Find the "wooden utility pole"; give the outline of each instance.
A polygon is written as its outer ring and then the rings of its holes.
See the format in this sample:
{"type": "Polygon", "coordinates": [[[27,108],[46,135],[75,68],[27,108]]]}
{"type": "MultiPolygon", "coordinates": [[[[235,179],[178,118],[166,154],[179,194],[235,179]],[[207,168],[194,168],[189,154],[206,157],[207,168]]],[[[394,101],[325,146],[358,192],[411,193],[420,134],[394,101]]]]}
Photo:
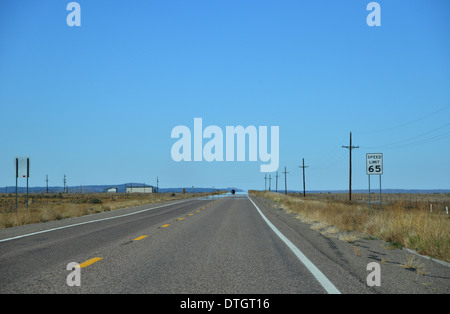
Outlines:
{"type": "Polygon", "coordinates": [[[285,166],[285,171],[283,172],[285,176],[285,193],[287,196],[287,179],[286,175],[288,172],[287,173],[286,168],[285,166]]]}
{"type": "Polygon", "coordinates": [[[278,170],[276,173],[276,191],[277,193],[278,185],[278,176],[279,178],[278,174],[278,170]]]}
{"type": "Polygon", "coordinates": [[[67,193],[68,191],[68,189],[66,187],[67,179],[66,181],[66,176],[64,173],[63,185],[64,183],[64,189],[63,187],[64,191],[62,192],[67,193]]]}
{"type": "Polygon", "coordinates": [[[351,201],[351,191],[352,183],[351,185],[352,175],[352,149],[359,148],[359,146],[352,146],[352,134],[350,131],[350,145],[348,146],[342,146],[342,148],[346,148],[349,149],[349,201],[351,201]]]}
{"type": "Polygon", "coordinates": [[[305,168],[309,167],[307,166],[305,166],[304,163],[304,158],[302,158],[302,166],[299,166],[299,168],[303,168],[303,196],[306,197],[305,188],[305,168]]]}
{"type": "Polygon", "coordinates": [[[264,178],[265,180],[265,192],[267,189],[267,174],[266,173],[264,178]]]}

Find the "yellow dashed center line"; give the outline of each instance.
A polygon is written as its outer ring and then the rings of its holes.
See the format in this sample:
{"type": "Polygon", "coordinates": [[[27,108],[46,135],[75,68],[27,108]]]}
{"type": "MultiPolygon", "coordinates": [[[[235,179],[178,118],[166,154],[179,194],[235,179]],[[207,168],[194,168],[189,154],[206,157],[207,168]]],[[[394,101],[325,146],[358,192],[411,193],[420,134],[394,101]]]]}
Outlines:
{"type": "MultiPolygon", "coordinates": [[[[90,259],[80,264],[79,265],[80,268],[84,268],[89,266],[103,259],[104,258],[99,257],[95,257],[95,258],[90,259]]],[[[148,235],[143,235],[134,239],[134,241],[138,241],[144,239],[148,237],[148,235]]],[[[170,226],[170,224],[165,224],[161,226],[161,228],[165,228],[170,226]]],[[[205,208],[213,204],[209,204],[204,207],[200,208],[204,210],[205,208]]],[[[180,221],[186,219],[184,218],[178,218],[177,221],[180,221]]],[[[192,213],[187,215],[192,216],[195,215],[192,213]]],[[[200,210],[196,210],[197,213],[200,213],[200,210]]]]}
{"type": "Polygon", "coordinates": [[[84,268],[93,264],[103,259],[104,258],[97,257],[95,258],[93,258],[84,262],[79,265],[80,268],[84,268]]]}

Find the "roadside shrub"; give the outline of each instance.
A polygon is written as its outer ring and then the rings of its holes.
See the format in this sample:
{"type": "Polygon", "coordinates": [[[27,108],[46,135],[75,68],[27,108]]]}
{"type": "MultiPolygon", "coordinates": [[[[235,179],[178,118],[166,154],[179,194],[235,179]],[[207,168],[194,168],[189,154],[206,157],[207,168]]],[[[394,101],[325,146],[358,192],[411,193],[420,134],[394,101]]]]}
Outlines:
{"type": "Polygon", "coordinates": [[[89,204],[102,204],[103,202],[102,200],[97,198],[94,198],[89,200],[89,204]]]}

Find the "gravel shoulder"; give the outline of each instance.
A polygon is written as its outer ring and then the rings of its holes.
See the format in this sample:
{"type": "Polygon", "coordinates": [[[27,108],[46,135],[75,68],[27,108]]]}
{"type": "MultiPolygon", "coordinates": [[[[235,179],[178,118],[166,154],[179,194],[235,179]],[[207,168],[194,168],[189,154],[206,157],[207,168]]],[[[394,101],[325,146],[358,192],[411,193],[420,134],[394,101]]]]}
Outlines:
{"type": "Polygon", "coordinates": [[[450,292],[450,264],[419,255],[410,250],[391,247],[387,242],[365,235],[348,234],[344,232],[338,232],[332,228],[322,226],[318,223],[304,223],[296,215],[287,213],[279,207],[277,203],[262,197],[252,196],[251,197],[270,221],[284,234],[320,269],[331,279],[335,279],[337,287],[344,293],[408,294],[446,294],[450,292]],[[373,272],[372,268],[367,269],[368,263],[376,262],[380,267],[380,286],[368,287],[366,278],[373,272]]]}

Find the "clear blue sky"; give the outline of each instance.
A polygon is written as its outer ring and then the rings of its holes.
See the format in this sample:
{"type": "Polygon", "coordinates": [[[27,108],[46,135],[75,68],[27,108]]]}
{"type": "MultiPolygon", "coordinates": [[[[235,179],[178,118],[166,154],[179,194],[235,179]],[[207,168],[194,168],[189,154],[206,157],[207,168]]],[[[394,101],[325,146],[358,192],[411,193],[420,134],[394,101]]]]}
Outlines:
{"type": "Polygon", "coordinates": [[[348,150],[340,147],[349,143],[349,132],[353,131],[353,144],[361,147],[353,151],[353,189],[366,189],[365,153],[384,152],[383,188],[450,189],[450,4],[449,0],[393,1],[378,1],[381,7],[381,27],[369,27],[366,22],[368,0],[319,1],[281,0],[205,0],[77,1],[81,7],[81,27],[69,27],[66,23],[68,0],[28,1],[1,0],[0,8],[0,186],[15,185],[13,160],[15,156],[31,156],[30,186],[45,186],[45,174],[49,174],[50,185],[62,185],[63,175],[67,175],[69,185],[118,184],[132,181],[155,184],[158,175],[161,188],[178,186],[264,188],[264,174],[259,171],[260,162],[173,162],[170,152],[175,140],[169,136],[176,125],[185,125],[193,129],[193,118],[202,117],[204,126],[217,125],[224,130],[227,125],[280,126],[280,173],[287,166],[289,189],[302,189],[300,159],[305,158],[307,168],[307,189],[348,189],[348,150]]]}

